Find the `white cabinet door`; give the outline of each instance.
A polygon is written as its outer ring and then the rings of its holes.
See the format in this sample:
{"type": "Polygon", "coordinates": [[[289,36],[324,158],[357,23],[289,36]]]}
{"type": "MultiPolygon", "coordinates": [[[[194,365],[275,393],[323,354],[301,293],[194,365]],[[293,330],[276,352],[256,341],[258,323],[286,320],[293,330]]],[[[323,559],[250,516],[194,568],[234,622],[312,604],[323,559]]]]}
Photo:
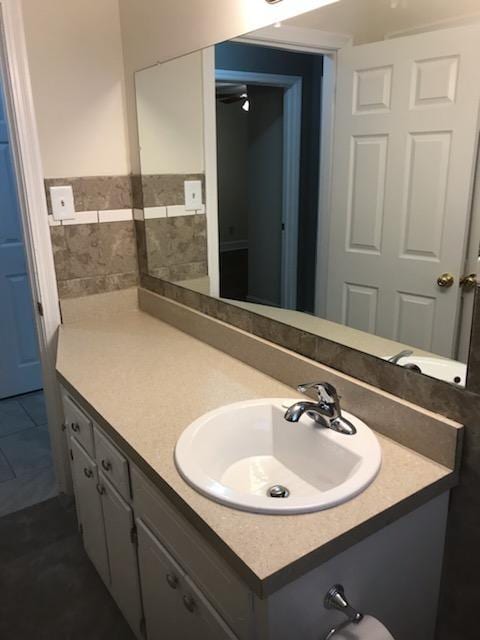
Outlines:
{"type": "Polygon", "coordinates": [[[105,530],[106,536],[111,579],[110,590],[120,609],[134,631],[139,635],[142,615],[141,609],[139,581],[135,542],[132,533],[134,522],[132,509],[123,499],[107,479],[104,473],[99,472],[105,530]]]}
{"type": "Polygon", "coordinates": [[[461,293],[458,280],[463,273],[477,143],[476,137],[480,92],[478,61],[480,54],[480,27],[473,26],[440,30],[342,49],[338,54],[333,175],[327,299],[327,319],[449,357],[453,356],[461,293]],[[438,287],[437,278],[445,272],[452,273],[456,281],[451,288],[438,287]]]}
{"type": "Polygon", "coordinates": [[[187,588],[181,597],[187,614],[188,622],[186,626],[186,633],[183,640],[197,640],[200,638],[207,640],[234,640],[235,636],[227,626],[199,589],[193,583],[187,575],[186,578],[187,588]]]}
{"type": "Polygon", "coordinates": [[[141,520],[137,520],[138,540],[138,553],[145,621],[148,640],[185,640],[187,631],[185,627],[188,623],[185,609],[182,601],[182,590],[186,585],[184,572],[167,553],[158,541],[141,520]]]}
{"type": "Polygon", "coordinates": [[[74,476],[75,494],[78,512],[82,529],[83,543],[87,553],[106,585],[110,584],[110,577],[101,500],[97,489],[98,479],[97,466],[85,451],[75,438],[71,438],[72,466],[74,476]]]}
{"type": "Polygon", "coordinates": [[[141,520],[137,520],[139,562],[147,635],[149,640],[211,640],[236,640],[234,636],[219,616],[180,567],[141,520]]]}

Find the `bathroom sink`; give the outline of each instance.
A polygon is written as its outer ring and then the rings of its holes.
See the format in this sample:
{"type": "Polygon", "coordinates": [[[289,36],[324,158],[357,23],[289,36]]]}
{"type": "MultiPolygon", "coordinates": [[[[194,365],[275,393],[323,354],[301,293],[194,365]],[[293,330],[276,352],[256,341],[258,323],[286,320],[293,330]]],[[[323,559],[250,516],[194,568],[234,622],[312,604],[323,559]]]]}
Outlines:
{"type": "Polygon", "coordinates": [[[236,403],[219,408],[200,417],[187,427],[178,440],[175,451],[176,466],[183,478],[198,491],[213,500],[246,511],[276,514],[305,513],[329,508],[341,504],[362,492],[374,479],[381,465],[381,449],[376,436],[368,426],[356,417],[344,411],[343,416],[352,422],[357,431],[355,435],[346,435],[316,424],[305,413],[297,423],[287,422],[284,417],[286,409],[299,399],[270,398],[236,403]]]}
{"type": "MultiPolygon", "coordinates": [[[[461,386],[465,386],[466,374],[467,368],[466,364],[458,361],[445,358],[438,358],[427,356],[419,356],[413,355],[401,357],[396,364],[403,366],[410,364],[418,366],[423,374],[461,386]]],[[[388,355],[385,359],[389,359],[388,355]]]]}

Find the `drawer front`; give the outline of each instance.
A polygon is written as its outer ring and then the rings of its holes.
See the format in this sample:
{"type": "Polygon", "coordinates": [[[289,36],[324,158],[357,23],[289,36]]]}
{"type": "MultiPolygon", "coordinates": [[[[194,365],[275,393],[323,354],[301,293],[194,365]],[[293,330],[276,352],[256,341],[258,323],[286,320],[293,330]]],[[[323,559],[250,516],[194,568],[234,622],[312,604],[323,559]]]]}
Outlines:
{"type": "Polygon", "coordinates": [[[93,426],[92,420],[86,414],[73,400],[70,396],[65,393],[63,395],[63,402],[66,428],[70,436],[75,438],[84,448],[90,456],[94,457],[93,426]]]}
{"type": "Polygon", "coordinates": [[[127,460],[119,451],[95,425],[94,430],[94,437],[96,457],[97,463],[99,468],[116,488],[124,499],[131,500],[129,468],[127,460]]]}
{"type": "Polygon", "coordinates": [[[132,492],[136,517],[142,519],[197,585],[201,587],[214,607],[224,618],[240,639],[251,638],[252,610],[252,597],[250,592],[223,560],[200,535],[184,517],[180,515],[136,467],[132,467],[132,492]]]}

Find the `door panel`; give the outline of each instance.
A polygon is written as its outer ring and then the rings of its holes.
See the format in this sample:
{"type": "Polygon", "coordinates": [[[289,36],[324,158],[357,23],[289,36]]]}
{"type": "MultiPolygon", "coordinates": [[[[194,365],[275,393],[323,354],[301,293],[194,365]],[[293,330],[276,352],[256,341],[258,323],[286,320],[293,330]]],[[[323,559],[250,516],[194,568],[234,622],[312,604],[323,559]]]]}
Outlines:
{"type": "Polygon", "coordinates": [[[181,591],[186,585],[184,572],[175,561],[171,558],[163,547],[141,520],[137,520],[137,525],[139,542],[138,551],[142,593],[148,640],[185,640],[188,636],[188,627],[189,621],[183,606],[181,591]]]}
{"type": "Polygon", "coordinates": [[[338,68],[327,299],[327,318],[447,356],[454,356],[461,295],[458,281],[463,274],[477,143],[476,136],[480,96],[477,62],[480,52],[480,27],[472,26],[430,32],[342,49],[338,56],[338,68]],[[437,277],[445,272],[453,273],[455,285],[448,289],[438,288],[437,277]]]}
{"type": "Polygon", "coordinates": [[[381,240],[384,210],[384,202],[385,180],[388,136],[356,136],[352,138],[351,161],[351,192],[349,196],[349,203],[346,246],[349,251],[379,253],[381,249],[381,240]]]}
{"type": "Polygon", "coordinates": [[[141,611],[140,594],[136,550],[131,538],[132,527],[134,523],[132,509],[116,491],[103,472],[100,472],[100,483],[104,489],[102,496],[102,503],[108,552],[111,582],[110,590],[120,609],[134,631],[138,635],[140,631],[141,611]]]}
{"type": "Polygon", "coordinates": [[[191,607],[187,608],[184,602],[187,618],[189,618],[188,633],[182,640],[197,640],[201,638],[205,640],[235,640],[235,636],[223,621],[204,596],[187,575],[186,577],[187,588],[184,595],[186,603],[191,603],[191,607]]]}
{"type": "Polygon", "coordinates": [[[74,477],[75,493],[77,509],[82,527],[83,544],[89,557],[107,586],[110,584],[110,577],[101,500],[100,496],[97,490],[98,478],[97,466],[74,437],[70,440],[73,456],[72,465],[74,477]]]}
{"type": "Polygon", "coordinates": [[[235,636],[196,586],[143,522],[137,519],[139,542],[139,561],[144,609],[148,640],[235,640],[235,636]]]}
{"type": "Polygon", "coordinates": [[[0,310],[0,351],[2,355],[0,362],[0,398],[25,393],[42,387],[40,365],[30,286],[27,273],[26,261],[14,172],[2,93],[0,86],[0,310]]]}

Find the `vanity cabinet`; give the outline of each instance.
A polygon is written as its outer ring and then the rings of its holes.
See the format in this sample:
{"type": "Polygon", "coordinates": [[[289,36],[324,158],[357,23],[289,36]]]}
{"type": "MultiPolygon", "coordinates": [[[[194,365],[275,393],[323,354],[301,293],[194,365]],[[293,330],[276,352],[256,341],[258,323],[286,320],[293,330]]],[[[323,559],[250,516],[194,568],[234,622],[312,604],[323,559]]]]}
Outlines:
{"type": "Polygon", "coordinates": [[[65,426],[68,436],[77,513],[84,546],[87,554],[137,637],[141,637],[143,619],[136,548],[136,532],[132,507],[125,498],[130,499],[130,486],[128,464],[126,459],[100,431],[93,421],[75,402],[68,394],[64,393],[63,398],[65,417],[65,426]]]}
{"type": "Polygon", "coordinates": [[[251,617],[251,595],[235,575],[205,545],[187,522],[177,516],[174,511],[139,471],[131,465],[123,454],[71,396],[65,391],[63,395],[66,430],[69,438],[77,511],[86,552],[102,578],[137,637],[146,634],[148,640],[236,640],[236,636],[222,616],[228,617],[240,630],[239,638],[250,638],[247,630],[251,617]]]}
{"type": "Polygon", "coordinates": [[[252,591],[246,581],[242,580],[223,556],[192,524],[175,505],[118,447],[70,395],[64,392],[64,405],[78,515],[86,551],[137,637],[145,636],[148,640],[290,640],[295,637],[304,640],[321,640],[332,626],[343,619],[340,614],[326,610],[323,605],[325,594],[335,584],[342,583],[353,606],[382,620],[391,630],[396,640],[433,640],[442,563],[448,501],[448,492],[440,495],[321,563],[313,562],[310,568],[263,598],[252,591]]]}

